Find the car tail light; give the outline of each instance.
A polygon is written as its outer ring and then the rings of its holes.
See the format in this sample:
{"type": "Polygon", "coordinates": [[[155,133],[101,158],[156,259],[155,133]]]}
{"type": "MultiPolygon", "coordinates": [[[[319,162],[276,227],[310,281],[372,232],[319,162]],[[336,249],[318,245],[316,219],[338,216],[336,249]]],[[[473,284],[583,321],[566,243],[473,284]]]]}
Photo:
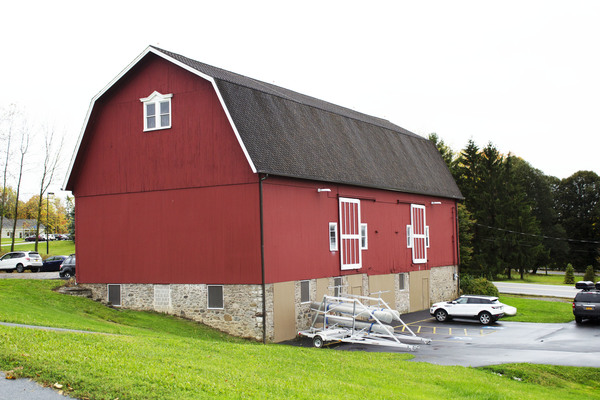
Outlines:
{"type": "Polygon", "coordinates": [[[576,306],[575,307],[575,302],[574,303],[573,301],[572,306],[574,310],[576,306]]]}

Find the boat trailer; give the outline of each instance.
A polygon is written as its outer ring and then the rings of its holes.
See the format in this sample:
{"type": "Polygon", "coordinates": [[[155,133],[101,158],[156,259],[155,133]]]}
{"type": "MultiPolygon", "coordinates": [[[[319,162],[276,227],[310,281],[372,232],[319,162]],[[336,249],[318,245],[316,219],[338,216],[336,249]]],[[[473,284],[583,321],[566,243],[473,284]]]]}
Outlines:
{"type": "Polygon", "coordinates": [[[321,348],[329,342],[340,343],[338,342],[395,347],[413,351],[419,348],[418,344],[431,344],[431,339],[419,337],[403,322],[398,311],[391,309],[383,299],[349,294],[341,294],[337,296],[324,296],[322,302],[313,302],[310,309],[314,314],[311,326],[308,330],[299,331],[297,335],[312,338],[314,347],[321,348]],[[389,324],[395,321],[400,322],[403,326],[402,332],[407,332],[408,334],[394,332],[394,327],[389,324]]]}

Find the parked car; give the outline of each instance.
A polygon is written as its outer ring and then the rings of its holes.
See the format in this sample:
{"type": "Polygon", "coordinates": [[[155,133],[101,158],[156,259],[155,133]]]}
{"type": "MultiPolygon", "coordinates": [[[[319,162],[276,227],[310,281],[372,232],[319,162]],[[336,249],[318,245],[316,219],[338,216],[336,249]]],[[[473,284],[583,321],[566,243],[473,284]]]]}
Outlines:
{"type": "Polygon", "coordinates": [[[72,277],[75,277],[76,271],[76,259],[75,254],[72,254],[66,258],[60,266],[59,273],[60,278],[68,279],[72,277]]]}
{"type": "MultiPolygon", "coordinates": [[[[29,236],[25,238],[25,241],[35,242],[36,241],[36,237],[34,234],[33,236],[29,236]]],[[[39,236],[38,237],[38,241],[45,241],[45,238],[41,235],[39,236]]]]}
{"type": "Polygon", "coordinates": [[[63,255],[60,255],[56,256],[48,257],[45,261],[44,259],[43,265],[41,269],[41,271],[47,272],[54,271],[58,271],[60,270],[60,266],[67,257],[67,256],[63,255]]]}
{"type": "Polygon", "coordinates": [[[600,320],[600,282],[594,283],[590,281],[582,281],[576,283],[576,288],[582,290],[576,294],[573,303],[573,315],[574,313],[576,323],[581,324],[584,319],[595,320],[600,320]]]}
{"type": "Polygon", "coordinates": [[[18,251],[16,252],[9,252],[0,258],[0,270],[4,270],[8,272],[12,272],[15,270],[21,274],[25,269],[29,269],[33,272],[38,272],[41,268],[43,264],[41,256],[37,252],[31,251],[18,251]]]}
{"type": "MultiPolygon", "coordinates": [[[[504,308],[504,304],[500,303],[497,297],[480,295],[464,295],[452,301],[435,303],[430,307],[430,314],[435,317],[437,321],[444,322],[453,318],[462,318],[477,319],[482,325],[487,325],[496,321],[500,318],[505,315],[504,308]]],[[[516,308],[510,307],[514,309],[516,315],[516,308]]]]}

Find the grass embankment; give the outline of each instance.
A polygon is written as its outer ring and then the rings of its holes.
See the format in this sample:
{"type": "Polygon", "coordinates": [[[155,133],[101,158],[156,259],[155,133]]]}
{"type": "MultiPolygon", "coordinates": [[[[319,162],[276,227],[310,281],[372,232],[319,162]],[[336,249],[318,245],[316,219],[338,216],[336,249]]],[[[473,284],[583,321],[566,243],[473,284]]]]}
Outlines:
{"type": "MultiPolygon", "coordinates": [[[[38,252],[45,260],[50,255],[69,255],[75,253],[75,243],[70,240],[63,241],[49,241],[49,252],[47,252],[47,242],[38,242],[38,252]]],[[[15,251],[35,251],[35,242],[24,242],[21,238],[20,241],[15,243],[15,251]],[[22,244],[16,245],[19,243],[24,243],[22,244]]],[[[3,239],[0,250],[0,254],[10,252],[11,242],[5,243],[3,239]]]]}
{"type": "Polygon", "coordinates": [[[599,369],[519,365],[500,366],[505,370],[490,368],[478,369],[405,362],[412,356],[402,353],[351,352],[277,345],[264,345],[230,337],[192,322],[154,313],[111,309],[90,300],[62,295],[50,291],[61,283],[52,281],[0,280],[0,320],[5,321],[89,330],[108,334],[92,334],[46,331],[0,326],[0,368],[50,384],[58,381],[73,397],[106,399],[297,398],[457,399],[581,399],[594,397],[600,376],[599,369]],[[492,372],[504,371],[503,377],[492,372]]]}

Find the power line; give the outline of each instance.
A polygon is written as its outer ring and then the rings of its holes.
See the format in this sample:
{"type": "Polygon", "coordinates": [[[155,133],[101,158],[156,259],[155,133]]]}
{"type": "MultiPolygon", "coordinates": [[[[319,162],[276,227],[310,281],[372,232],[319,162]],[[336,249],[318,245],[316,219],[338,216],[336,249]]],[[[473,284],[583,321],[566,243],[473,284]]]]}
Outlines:
{"type": "Polygon", "coordinates": [[[565,238],[560,238],[552,237],[544,235],[539,235],[528,233],[521,232],[500,228],[490,226],[477,223],[473,223],[475,225],[499,231],[507,232],[527,236],[538,237],[546,239],[560,240],[564,241],[573,242],[583,243],[596,244],[600,244],[600,241],[585,240],[581,240],[565,238]]]}

